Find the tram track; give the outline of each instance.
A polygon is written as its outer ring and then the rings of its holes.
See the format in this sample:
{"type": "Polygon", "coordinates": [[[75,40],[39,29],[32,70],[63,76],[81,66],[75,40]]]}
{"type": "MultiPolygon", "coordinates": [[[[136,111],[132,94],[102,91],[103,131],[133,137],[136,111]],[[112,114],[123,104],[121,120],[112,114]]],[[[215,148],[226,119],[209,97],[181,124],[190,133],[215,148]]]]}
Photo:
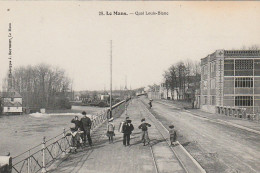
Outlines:
{"type": "MultiPolygon", "coordinates": [[[[155,127],[161,136],[168,145],[168,146],[174,155],[177,159],[179,163],[182,167],[185,172],[188,173],[187,169],[185,167],[182,162],[176,154],[172,148],[173,147],[170,147],[171,144],[170,143],[167,139],[161,132],[158,128],[156,124],[155,127]]],[[[160,173],[158,167],[158,162],[157,164],[155,156],[152,145],[149,144],[149,146],[151,153],[155,168],[156,172],[156,173],[160,173]]],[[[149,111],[150,110],[147,110],[146,106],[145,109],[144,109],[140,107],[140,109],[142,109],[146,112],[148,112],[148,116],[149,120],[153,122],[153,124],[159,123],[157,122],[156,122],[153,120],[152,120],[151,116],[153,116],[149,111]]],[[[163,127],[167,130],[164,126],[163,127]]],[[[152,117],[154,118],[156,117],[152,117]]]]}
{"type": "MultiPolygon", "coordinates": [[[[145,112],[146,112],[148,117],[150,121],[152,121],[163,140],[165,141],[175,157],[176,157],[184,172],[189,173],[194,173],[192,172],[200,173],[198,172],[206,173],[206,172],[199,164],[185,149],[177,140],[177,144],[181,150],[182,151],[177,153],[172,147],[168,137],[169,132],[167,128],[157,119],[155,117],[148,109],[145,104],[142,100],[138,100],[143,104],[142,109],[140,105],[140,108],[145,112]],[[185,157],[187,157],[192,161],[188,161],[187,163],[182,162],[184,161],[182,160],[187,161],[187,158],[186,159],[182,159],[185,158],[182,156],[182,158],[181,159],[180,154],[182,155],[187,155],[185,157]],[[162,128],[163,130],[165,132],[162,132],[162,128]],[[195,172],[194,170],[195,167],[195,172]]],[[[153,149],[154,148],[150,145],[149,145],[154,163],[156,171],[156,173],[160,173],[153,149]]]]}
{"type": "Polygon", "coordinates": [[[158,166],[156,162],[154,153],[151,145],[149,145],[149,146],[151,153],[153,161],[154,167],[155,165],[155,169],[156,171],[154,172],[159,173],[158,166]]]}

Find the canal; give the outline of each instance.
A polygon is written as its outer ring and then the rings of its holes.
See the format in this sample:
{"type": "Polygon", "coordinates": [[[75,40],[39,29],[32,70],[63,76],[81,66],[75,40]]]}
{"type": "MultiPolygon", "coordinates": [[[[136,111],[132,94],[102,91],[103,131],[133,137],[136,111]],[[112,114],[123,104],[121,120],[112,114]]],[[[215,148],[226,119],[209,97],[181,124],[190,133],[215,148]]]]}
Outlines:
{"type": "Polygon", "coordinates": [[[73,124],[69,121],[76,115],[83,111],[83,110],[87,112],[87,114],[93,115],[103,110],[104,108],[85,106],[73,106],[72,109],[75,112],[80,112],[78,113],[65,113],[59,114],[55,113],[51,114],[38,114],[7,116],[0,116],[0,155],[4,155],[9,152],[10,152],[12,156],[18,155],[20,153],[27,150],[32,147],[42,142],[43,135],[44,137],[45,135],[47,139],[55,136],[63,132],[63,128],[67,129],[73,124]]]}

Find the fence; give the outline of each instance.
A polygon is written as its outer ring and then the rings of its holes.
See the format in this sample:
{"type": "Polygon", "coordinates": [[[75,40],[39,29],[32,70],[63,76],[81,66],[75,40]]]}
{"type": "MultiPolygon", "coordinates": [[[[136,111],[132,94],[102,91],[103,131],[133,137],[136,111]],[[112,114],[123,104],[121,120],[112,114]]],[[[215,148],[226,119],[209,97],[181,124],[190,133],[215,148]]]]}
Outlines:
{"type": "MultiPolygon", "coordinates": [[[[12,158],[13,162],[12,167],[12,172],[18,173],[22,173],[24,172],[29,173],[46,172],[46,168],[50,166],[53,162],[62,156],[65,156],[68,151],[70,144],[71,140],[71,136],[66,136],[66,133],[70,130],[67,130],[63,129],[63,132],[52,138],[47,140],[46,140],[44,136],[43,139],[42,143],[37,145],[22,153],[12,158]]],[[[106,121],[108,116],[109,110],[110,109],[106,109],[96,114],[95,118],[92,119],[92,130],[93,130],[98,127],[106,121]]],[[[125,100],[118,103],[112,107],[112,115],[115,117],[120,116],[124,111],[128,103],[126,102],[130,99],[126,100],[125,102],[125,100]]]]}
{"type": "Polygon", "coordinates": [[[247,114],[246,112],[246,108],[240,108],[225,106],[216,106],[216,112],[219,114],[227,115],[228,116],[232,116],[240,118],[247,119],[254,121],[259,121],[259,113],[255,114],[247,114]]]}

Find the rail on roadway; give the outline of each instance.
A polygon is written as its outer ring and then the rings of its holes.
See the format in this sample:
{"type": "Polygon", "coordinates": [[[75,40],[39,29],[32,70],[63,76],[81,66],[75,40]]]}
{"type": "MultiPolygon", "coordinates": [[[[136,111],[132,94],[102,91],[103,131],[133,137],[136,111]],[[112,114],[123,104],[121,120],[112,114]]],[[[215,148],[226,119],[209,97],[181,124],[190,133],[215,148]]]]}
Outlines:
{"type": "Polygon", "coordinates": [[[168,145],[171,150],[174,154],[185,171],[185,172],[198,173],[206,173],[206,172],[201,166],[187,151],[177,140],[177,145],[173,147],[170,142],[169,139],[168,135],[169,133],[168,129],[158,120],[155,117],[149,110],[148,105],[141,100],[142,104],[144,104],[143,110],[147,112],[149,119],[153,122],[161,136],[164,138],[168,145]]]}

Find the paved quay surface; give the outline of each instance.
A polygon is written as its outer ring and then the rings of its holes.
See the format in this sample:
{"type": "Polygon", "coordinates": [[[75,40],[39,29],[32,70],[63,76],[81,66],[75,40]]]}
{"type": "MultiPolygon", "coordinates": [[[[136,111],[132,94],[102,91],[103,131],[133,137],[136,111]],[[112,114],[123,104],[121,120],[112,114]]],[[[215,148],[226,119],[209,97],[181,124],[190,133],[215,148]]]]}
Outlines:
{"type": "MultiPolygon", "coordinates": [[[[162,101],[154,100],[152,110],[151,110],[155,115],[157,119],[159,119],[166,128],[173,123],[178,131],[178,139],[185,148],[199,163],[208,173],[226,173],[241,172],[256,173],[260,172],[260,136],[259,134],[227,124],[209,120],[206,118],[217,120],[225,121],[256,130],[259,130],[259,124],[252,122],[232,117],[207,113],[202,111],[196,110],[195,111],[188,109],[188,111],[184,110],[179,104],[161,104],[162,101]],[[198,113],[201,117],[194,115],[198,113]]],[[[149,103],[147,99],[143,97],[142,99],[145,104],[149,103]]]]}
{"type": "Polygon", "coordinates": [[[66,159],[49,172],[70,173],[110,173],[149,173],[153,172],[166,173],[170,173],[174,172],[179,173],[185,172],[180,163],[162,136],[161,136],[153,122],[149,120],[148,113],[143,109],[144,105],[137,100],[135,99],[131,101],[128,107],[127,113],[131,120],[135,128],[131,137],[130,146],[124,146],[122,142],[123,138],[123,134],[118,132],[119,123],[125,119],[125,114],[114,120],[115,128],[116,126],[114,143],[110,145],[105,134],[106,132],[106,123],[101,126],[98,130],[94,132],[92,137],[94,146],[91,148],[86,148],[75,154],[71,154],[66,157],[66,159]],[[143,146],[140,140],[140,136],[141,132],[138,128],[143,117],[153,126],[149,128],[150,145],[143,146]]]}

